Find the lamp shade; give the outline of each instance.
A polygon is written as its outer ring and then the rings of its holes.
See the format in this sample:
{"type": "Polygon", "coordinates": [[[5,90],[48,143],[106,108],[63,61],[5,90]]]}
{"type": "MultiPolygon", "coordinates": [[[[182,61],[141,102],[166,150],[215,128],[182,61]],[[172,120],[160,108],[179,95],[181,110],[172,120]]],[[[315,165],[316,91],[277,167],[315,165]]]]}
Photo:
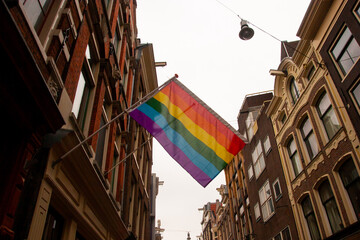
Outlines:
{"type": "Polygon", "coordinates": [[[254,30],[248,26],[248,22],[245,20],[241,20],[241,29],[239,33],[239,37],[243,40],[247,40],[251,39],[254,35],[254,30]]]}

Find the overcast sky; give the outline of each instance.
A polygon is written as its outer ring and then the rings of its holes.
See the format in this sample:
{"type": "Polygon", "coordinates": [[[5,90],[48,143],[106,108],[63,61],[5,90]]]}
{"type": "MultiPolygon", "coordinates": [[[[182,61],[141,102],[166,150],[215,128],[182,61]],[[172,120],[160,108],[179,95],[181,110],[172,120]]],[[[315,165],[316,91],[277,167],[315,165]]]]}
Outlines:
{"type": "MultiPolygon", "coordinates": [[[[152,43],[154,48],[155,61],[167,61],[167,67],[157,69],[158,84],[160,85],[178,73],[179,80],[216,112],[236,129],[238,128],[236,119],[245,95],[274,89],[274,78],[269,73],[269,69],[277,69],[280,62],[280,42],[269,35],[269,34],[281,40],[293,41],[298,39],[296,34],[310,1],[311,0],[256,0],[250,1],[226,0],[137,0],[137,21],[138,35],[142,43],[152,43]],[[241,40],[238,35],[240,30],[240,17],[269,33],[267,34],[251,25],[255,31],[255,35],[251,40],[245,41],[241,40]]],[[[200,185],[167,154],[154,139],[154,161],[153,170],[161,180],[165,182],[160,188],[157,198],[157,214],[156,219],[161,219],[161,226],[166,230],[163,234],[164,240],[185,240],[189,231],[193,240],[202,232],[201,226],[202,212],[197,211],[208,202],[214,202],[221,197],[216,189],[226,181],[223,172],[205,188],[200,185]]]]}

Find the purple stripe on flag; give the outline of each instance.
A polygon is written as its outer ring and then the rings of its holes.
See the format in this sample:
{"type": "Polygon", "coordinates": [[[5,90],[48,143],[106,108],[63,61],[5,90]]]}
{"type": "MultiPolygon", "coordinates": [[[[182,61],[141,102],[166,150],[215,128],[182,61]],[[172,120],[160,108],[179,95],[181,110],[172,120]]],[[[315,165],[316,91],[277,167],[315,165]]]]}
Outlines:
{"type": "Polygon", "coordinates": [[[192,177],[196,180],[204,187],[213,180],[209,176],[200,169],[186,156],[182,150],[178,148],[175,144],[170,141],[161,127],[158,125],[150,118],[145,114],[137,109],[130,112],[130,116],[146,129],[149,133],[157,139],[157,140],[164,148],[169,154],[172,157],[187,171],[189,172],[192,177]]]}

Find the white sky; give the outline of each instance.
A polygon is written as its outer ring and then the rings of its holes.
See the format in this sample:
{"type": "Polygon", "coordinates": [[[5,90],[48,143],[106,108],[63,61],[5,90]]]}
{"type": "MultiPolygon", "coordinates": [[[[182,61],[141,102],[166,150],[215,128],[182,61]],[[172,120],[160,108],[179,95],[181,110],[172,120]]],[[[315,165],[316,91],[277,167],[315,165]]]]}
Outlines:
{"type": "MultiPolygon", "coordinates": [[[[215,0],[137,0],[137,19],[138,35],[142,43],[152,43],[154,48],[155,61],[167,61],[167,66],[163,68],[157,68],[157,74],[159,85],[175,75],[179,75],[179,80],[237,130],[237,116],[245,95],[274,89],[274,78],[269,73],[269,69],[277,69],[280,62],[280,42],[254,27],[255,35],[251,40],[243,41],[238,36],[240,29],[240,20],[237,15],[269,33],[279,39],[290,41],[298,40],[296,34],[310,1],[311,0],[256,0],[250,1],[228,0],[219,0],[222,4],[215,0]]],[[[154,139],[154,161],[153,170],[165,183],[160,187],[157,199],[157,214],[156,219],[160,219],[162,228],[166,228],[163,234],[164,240],[185,240],[189,231],[193,240],[201,233],[201,226],[202,212],[197,211],[208,202],[214,202],[221,197],[216,189],[226,181],[223,172],[205,188],[200,185],[167,154],[154,139]]]]}

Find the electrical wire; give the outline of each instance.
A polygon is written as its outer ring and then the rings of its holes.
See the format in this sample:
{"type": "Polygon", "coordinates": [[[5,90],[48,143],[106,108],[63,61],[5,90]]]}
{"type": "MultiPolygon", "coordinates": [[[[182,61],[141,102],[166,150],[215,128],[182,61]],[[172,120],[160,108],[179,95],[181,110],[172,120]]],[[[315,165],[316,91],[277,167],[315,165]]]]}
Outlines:
{"type": "MultiPolygon", "coordinates": [[[[288,57],[289,57],[289,55],[286,48],[287,47],[297,52],[308,59],[312,59],[305,54],[299,51],[295,48],[291,46],[285,41],[283,41],[276,37],[270,33],[259,27],[253,23],[249,21],[244,19],[238,14],[233,10],[218,0],[214,0],[216,1],[224,7],[236,15],[240,20],[244,20],[245,21],[249,24],[253,26],[264,33],[268,35],[279,42],[284,45],[284,50],[285,50],[288,57]]],[[[316,63],[322,68],[323,66],[322,64],[315,60],[313,61],[316,63]]]]}

